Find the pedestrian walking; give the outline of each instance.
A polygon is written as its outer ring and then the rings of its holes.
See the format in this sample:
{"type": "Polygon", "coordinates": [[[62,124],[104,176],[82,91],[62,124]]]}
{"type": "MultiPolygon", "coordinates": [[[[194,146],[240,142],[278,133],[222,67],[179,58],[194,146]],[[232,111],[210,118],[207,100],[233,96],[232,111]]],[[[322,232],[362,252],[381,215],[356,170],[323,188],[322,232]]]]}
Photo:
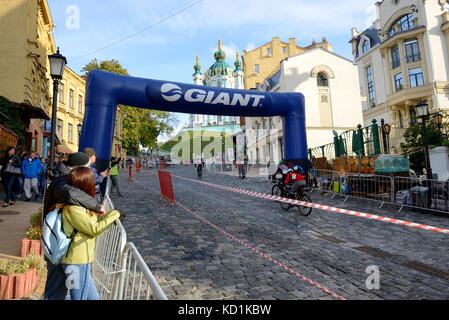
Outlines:
{"type": "MultiPolygon", "coordinates": [[[[91,275],[91,264],[94,260],[95,246],[96,238],[103,233],[120,217],[120,213],[116,210],[112,210],[98,218],[95,212],[81,206],[72,205],[70,206],[65,206],[62,215],[64,232],[69,237],[76,228],[77,232],[70,246],[66,255],[61,262],[66,277],[72,281],[66,281],[66,285],[69,292],[71,300],[100,300],[100,298],[91,275]]],[[[85,192],[93,198],[96,197],[94,174],[89,168],[79,167],[72,170],[67,177],[68,184],[85,192]]]]}
{"type": "MultiPolygon", "coordinates": [[[[96,212],[105,212],[104,206],[100,205],[92,196],[81,190],[71,185],[67,184],[67,178],[71,170],[78,167],[89,167],[90,162],[88,155],[82,152],[70,154],[66,162],[63,161],[58,163],[57,167],[49,172],[49,179],[52,181],[45,194],[43,206],[43,219],[52,210],[55,208],[56,204],[67,204],[80,206],[89,210],[93,210],[96,212]]],[[[65,284],[67,277],[61,265],[54,265],[45,257],[47,264],[47,277],[44,294],[44,300],[64,300],[67,295],[67,288],[65,284]]]]}
{"type": "Polygon", "coordinates": [[[16,203],[15,199],[14,186],[21,176],[21,161],[20,156],[16,154],[16,151],[14,147],[9,147],[6,151],[5,155],[2,162],[3,177],[2,180],[5,179],[4,185],[6,185],[5,193],[6,193],[5,199],[2,207],[8,207],[8,205],[13,205],[16,203]]]}
{"type": "Polygon", "coordinates": [[[40,192],[40,196],[43,197],[44,192],[46,188],[46,184],[47,166],[47,162],[45,158],[41,157],[40,159],[42,166],[42,168],[38,175],[38,187],[40,192]]]}
{"type": "Polygon", "coordinates": [[[35,195],[35,200],[38,200],[39,196],[38,180],[38,176],[42,169],[42,164],[40,160],[36,157],[36,153],[32,150],[22,163],[21,168],[22,173],[24,177],[24,183],[25,201],[30,201],[32,197],[32,190],[35,195]]]}
{"type": "Polygon", "coordinates": [[[118,197],[122,197],[119,184],[119,173],[118,166],[121,160],[120,156],[118,160],[116,157],[112,157],[109,165],[110,171],[110,176],[112,184],[110,192],[112,196],[114,188],[116,189],[118,197]]]}
{"type": "Polygon", "coordinates": [[[108,169],[102,172],[98,173],[95,166],[96,158],[96,153],[94,149],[88,147],[83,150],[84,154],[85,153],[89,156],[90,160],[90,167],[94,175],[95,183],[96,195],[96,199],[98,203],[102,203],[102,197],[103,199],[101,192],[100,185],[109,174],[110,173],[110,169],[108,169]]]}

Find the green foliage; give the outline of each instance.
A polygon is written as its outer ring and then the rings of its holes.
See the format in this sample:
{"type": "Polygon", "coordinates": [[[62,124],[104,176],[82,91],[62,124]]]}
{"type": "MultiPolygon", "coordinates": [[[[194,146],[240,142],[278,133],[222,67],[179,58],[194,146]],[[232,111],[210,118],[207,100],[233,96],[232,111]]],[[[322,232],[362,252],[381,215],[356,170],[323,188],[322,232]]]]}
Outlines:
{"type": "Polygon", "coordinates": [[[36,268],[40,272],[46,270],[46,263],[42,257],[37,255],[29,255],[23,260],[14,260],[0,259],[0,275],[4,275],[21,274],[27,271],[32,268],[36,268]]]}
{"type": "Polygon", "coordinates": [[[0,112],[6,115],[10,120],[1,118],[2,124],[12,129],[18,136],[18,142],[17,149],[25,145],[25,137],[23,132],[25,128],[24,124],[18,121],[19,113],[19,109],[15,108],[13,103],[4,97],[0,96],[0,112]]]}
{"type": "Polygon", "coordinates": [[[28,239],[33,240],[40,240],[42,237],[42,233],[43,231],[41,227],[39,226],[30,226],[26,233],[25,233],[28,239]]]}
{"type": "MultiPolygon", "coordinates": [[[[403,136],[406,140],[400,144],[404,155],[408,155],[410,159],[411,167],[414,170],[420,170],[425,167],[425,163],[424,144],[422,132],[422,124],[420,120],[411,125],[406,131],[403,136]]],[[[449,132],[449,113],[442,111],[443,117],[443,123],[441,127],[441,137],[439,133],[438,127],[434,122],[430,120],[432,114],[426,122],[427,134],[427,140],[429,148],[440,146],[449,146],[448,136],[449,132]]]]}
{"type": "MultiPolygon", "coordinates": [[[[129,155],[138,155],[141,147],[152,149],[157,146],[157,139],[160,134],[172,134],[173,128],[176,124],[176,120],[172,113],[154,110],[142,109],[127,106],[119,105],[119,108],[126,112],[127,116],[123,119],[123,139],[122,143],[124,149],[126,149],[129,155]]],[[[115,59],[98,62],[95,58],[80,71],[84,72],[84,78],[91,71],[97,69],[111,72],[127,76],[129,76],[128,71],[115,59]]]]}
{"type": "Polygon", "coordinates": [[[29,221],[31,226],[39,226],[42,216],[42,206],[37,212],[30,216],[30,217],[29,221]]]}

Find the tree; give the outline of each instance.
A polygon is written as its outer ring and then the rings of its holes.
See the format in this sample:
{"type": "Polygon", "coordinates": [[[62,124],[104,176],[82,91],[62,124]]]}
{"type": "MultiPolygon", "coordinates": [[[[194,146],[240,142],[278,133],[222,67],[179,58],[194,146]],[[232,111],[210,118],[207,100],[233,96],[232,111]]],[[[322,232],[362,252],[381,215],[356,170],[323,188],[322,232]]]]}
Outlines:
{"type": "MultiPolygon", "coordinates": [[[[123,121],[122,141],[123,147],[130,155],[138,155],[141,147],[152,149],[157,146],[157,139],[160,134],[169,134],[173,132],[173,128],[176,124],[176,120],[172,113],[155,110],[141,109],[120,105],[119,106],[127,115],[123,121]]],[[[98,59],[93,59],[81,70],[85,79],[89,72],[96,69],[111,72],[122,75],[130,76],[127,70],[115,59],[98,62],[98,59]]]]}
{"type": "MultiPolygon", "coordinates": [[[[425,166],[425,162],[424,145],[422,133],[422,123],[417,121],[410,126],[403,135],[406,141],[401,143],[401,147],[403,151],[404,156],[409,156],[411,169],[421,171],[425,166]]],[[[439,146],[449,146],[448,136],[449,132],[449,122],[447,121],[449,118],[447,112],[441,112],[443,115],[443,123],[441,127],[441,139],[437,125],[432,121],[428,121],[431,116],[426,120],[427,133],[427,137],[429,149],[439,146]]]]}

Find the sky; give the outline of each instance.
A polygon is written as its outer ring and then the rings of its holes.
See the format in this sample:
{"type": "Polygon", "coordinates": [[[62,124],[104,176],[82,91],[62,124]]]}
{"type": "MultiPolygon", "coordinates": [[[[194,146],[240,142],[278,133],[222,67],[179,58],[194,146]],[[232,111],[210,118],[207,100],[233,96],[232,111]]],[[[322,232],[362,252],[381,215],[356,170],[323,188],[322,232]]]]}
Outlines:
{"type": "MultiPolygon", "coordinates": [[[[80,74],[83,67],[95,57],[98,61],[116,59],[133,76],[146,78],[188,83],[192,83],[193,66],[197,55],[203,71],[211,66],[214,61],[213,55],[217,48],[218,39],[222,40],[222,46],[227,55],[227,62],[233,67],[236,51],[242,54],[243,50],[251,50],[271,41],[273,37],[280,37],[281,41],[288,42],[288,38],[296,38],[297,45],[305,47],[311,44],[314,39],[319,43],[325,36],[332,45],[334,52],[353,61],[352,48],[350,42],[352,26],[362,31],[371,25],[375,19],[375,0],[275,0],[230,0],[224,1],[208,0],[48,0],[55,28],[54,33],[56,45],[67,59],[69,68],[80,74]]],[[[188,114],[175,114],[179,120],[177,130],[188,121],[188,114]]]]}

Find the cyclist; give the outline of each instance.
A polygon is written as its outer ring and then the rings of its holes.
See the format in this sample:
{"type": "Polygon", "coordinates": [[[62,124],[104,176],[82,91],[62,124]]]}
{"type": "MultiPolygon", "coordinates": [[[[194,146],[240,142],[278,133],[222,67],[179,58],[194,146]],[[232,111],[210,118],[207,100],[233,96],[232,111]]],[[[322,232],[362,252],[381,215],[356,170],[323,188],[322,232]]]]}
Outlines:
{"type": "Polygon", "coordinates": [[[298,194],[298,198],[299,200],[302,193],[302,191],[303,187],[307,185],[306,184],[305,177],[301,174],[303,174],[303,168],[297,165],[294,165],[292,169],[289,169],[287,174],[283,182],[285,186],[290,185],[291,185],[291,190],[294,194],[298,194]]]}
{"type": "Polygon", "coordinates": [[[204,162],[202,158],[200,159],[202,160],[197,161],[195,165],[195,166],[197,170],[197,174],[198,178],[201,178],[202,176],[202,169],[204,165],[204,162]]]}

